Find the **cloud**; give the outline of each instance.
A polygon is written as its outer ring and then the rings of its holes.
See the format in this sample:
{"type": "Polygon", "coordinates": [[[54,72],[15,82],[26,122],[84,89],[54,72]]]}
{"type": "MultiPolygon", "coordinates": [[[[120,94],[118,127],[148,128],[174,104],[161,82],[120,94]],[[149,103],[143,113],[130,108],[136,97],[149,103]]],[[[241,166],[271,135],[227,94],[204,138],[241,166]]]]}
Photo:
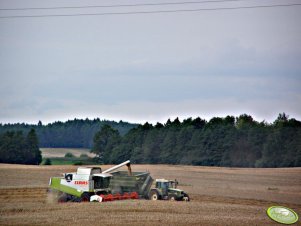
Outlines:
{"type": "MultiPolygon", "coordinates": [[[[58,120],[66,118],[91,116],[136,121],[165,119],[171,116],[210,116],[230,114],[251,113],[262,119],[274,119],[274,115],[284,111],[298,118],[301,114],[300,104],[301,67],[299,62],[301,58],[301,48],[300,44],[301,28],[298,23],[301,19],[300,9],[292,8],[229,11],[194,13],[99,17],[48,18],[0,21],[0,122],[19,121],[58,120]]],[[[3,5],[17,4],[15,1],[6,1],[3,5]]],[[[30,2],[35,7],[35,1],[30,2]]]]}

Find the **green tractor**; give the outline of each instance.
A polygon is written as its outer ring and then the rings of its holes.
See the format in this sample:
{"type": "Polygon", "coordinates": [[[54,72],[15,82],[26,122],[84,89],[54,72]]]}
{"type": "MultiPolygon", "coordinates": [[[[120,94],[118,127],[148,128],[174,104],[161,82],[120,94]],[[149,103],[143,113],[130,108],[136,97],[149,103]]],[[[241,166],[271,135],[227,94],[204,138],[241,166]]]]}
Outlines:
{"type": "Polygon", "coordinates": [[[190,199],[187,193],[186,194],[183,190],[177,189],[178,182],[177,180],[173,181],[164,179],[156,179],[156,183],[155,188],[152,188],[150,192],[149,197],[152,200],[162,200],[181,201],[190,201],[190,199]]]}

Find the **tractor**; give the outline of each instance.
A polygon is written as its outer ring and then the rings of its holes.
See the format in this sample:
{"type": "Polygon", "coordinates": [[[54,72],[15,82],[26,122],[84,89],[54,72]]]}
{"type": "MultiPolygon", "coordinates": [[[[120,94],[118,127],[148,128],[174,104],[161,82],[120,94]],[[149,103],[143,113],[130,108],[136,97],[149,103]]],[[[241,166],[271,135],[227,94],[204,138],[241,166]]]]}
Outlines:
{"type": "Polygon", "coordinates": [[[156,179],[155,184],[155,188],[152,188],[150,192],[149,197],[152,200],[162,200],[181,201],[190,201],[190,199],[187,193],[186,194],[183,190],[177,189],[178,182],[177,180],[171,181],[173,180],[160,179],[156,179]]]}

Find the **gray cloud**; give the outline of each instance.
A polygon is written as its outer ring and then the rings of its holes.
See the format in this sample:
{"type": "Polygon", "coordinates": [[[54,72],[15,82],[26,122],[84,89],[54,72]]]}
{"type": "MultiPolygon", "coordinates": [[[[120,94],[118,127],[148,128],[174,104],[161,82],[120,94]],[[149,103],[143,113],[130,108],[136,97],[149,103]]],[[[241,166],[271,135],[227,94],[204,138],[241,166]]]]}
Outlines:
{"type": "MultiPolygon", "coordinates": [[[[301,68],[300,64],[301,54],[301,28],[298,23],[301,19],[300,7],[283,8],[170,14],[94,17],[11,19],[0,21],[0,122],[26,121],[30,122],[60,120],[75,117],[104,117],[109,119],[139,121],[149,120],[154,121],[164,120],[170,117],[203,116],[209,118],[217,115],[251,113],[259,119],[273,120],[279,112],[286,112],[293,117],[300,119],[301,112],[300,103],[301,68]]],[[[20,6],[20,1],[1,1],[1,7],[20,6]]],[[[50,4],[30,0],[31,6],[38,6],[50,4]]],[[[51,4],[70,4],[68,1],[58,1],[51,4]]],[[[99,3],[90,0],[91,5],[99,3]]]]}

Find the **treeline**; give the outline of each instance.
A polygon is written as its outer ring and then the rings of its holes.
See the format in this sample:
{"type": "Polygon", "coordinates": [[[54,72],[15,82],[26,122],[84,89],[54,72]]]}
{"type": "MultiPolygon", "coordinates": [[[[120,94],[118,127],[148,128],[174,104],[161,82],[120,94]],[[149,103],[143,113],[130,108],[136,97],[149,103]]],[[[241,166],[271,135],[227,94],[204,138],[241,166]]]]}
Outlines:
{"type": "Polygon", "coordinates": [[[132,129],[125,135],[121,136],[119,132],[110,126],[106,125],[99,131],[95,134],[92,152],[96,153],[103,163],[117,164],[128,159],[135,163],[145,163],[158,164],[156,163],[199,165],[208,166],[262,167],[294,167],[301,166],[301,122],[294,119],[289,119],[287,115],[283,113],[271,124],[256,121],[249,115],[244,114],[236,118],[232,116],[228,116],[224,118],[215,117],[208,121],[198,118],[195,119],[189,118],[180,123],[178,117],[173,121],[168,120],[165,124],[158,123],[154,126],[148,123],[140,125],[136,128],[132,129]]]}
{"type": "Polygon", "coordinates": [[[12,124],[0,124],[0,134],[4,133],[8,131],[21,131],[24,133],[28,133],[32,128],[36,131],[39,141],[40,147],[59,147],[82,148],[91,148],[93,144],[93,138],[96,132],[104,125],[109,125],[113,128],[119,131],[120,134],[123,135],[127,133],[131,129],[137,127],[137,124],[131,124],[123,121],[117,122],[97,119],[92,120],[88,119],[79,119],[69,120],[65,122],[61,122],[59,121],[45,125],[43,125],[41,121],[35,125],[26,124],[22,123],[12,124]]]}
{"type": "Polygon", "coordinates": [[[8,131],[0,135],[0,163],[7,163],[24,164],[28,164],[39,165],[42,160],[41,152],[38,145],[38,139],[34,129],[31,129],[25,137],[22,131],[8,131]]]}

